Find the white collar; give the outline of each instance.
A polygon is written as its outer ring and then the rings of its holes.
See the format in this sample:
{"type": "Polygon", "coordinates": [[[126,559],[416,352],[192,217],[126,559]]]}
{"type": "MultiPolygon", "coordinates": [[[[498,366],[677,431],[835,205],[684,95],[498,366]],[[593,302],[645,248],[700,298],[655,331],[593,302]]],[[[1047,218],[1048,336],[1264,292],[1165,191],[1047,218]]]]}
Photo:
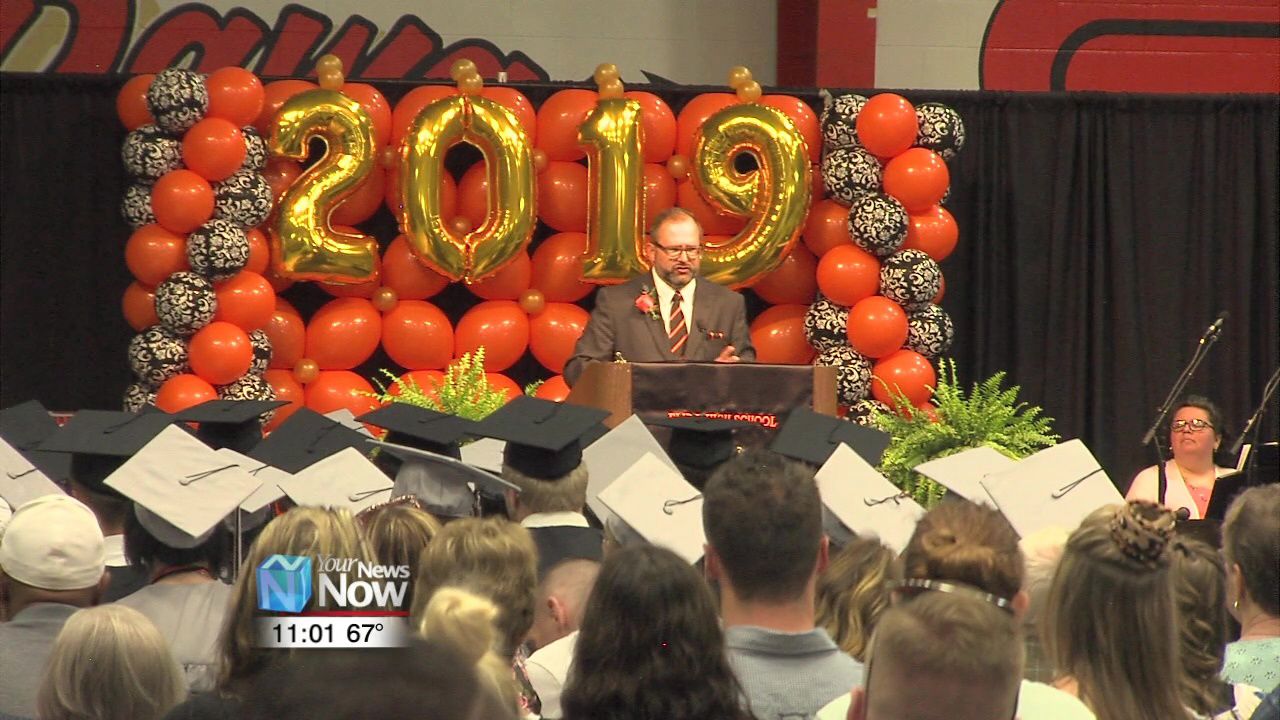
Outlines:
{"type": "Polygon", "coordinates": [[[692,278],[682,289],[678,291],[658,275],[656,269],[652,269],[651,274],[658,297],[664,308],[668,307],[672,299],[677,292],[682,296],[682,303],[687,303],[693,301],[696,289],[697,277],[692,278]]]}
{"type": "Polygon", "coordinates": [[[534,513],[523,519],[520,524],[526,528],[539,528],[568,526],[573,527],[590,527],[584,515],[578,512],[566,511],[552,512],[534,513]]]}
{"type": "Polygon", "coordinates": [[[120,534],[104,536],[105,564],[109,567],[125,567],[129,565],[124,550],[124,536],[120,534]]]}

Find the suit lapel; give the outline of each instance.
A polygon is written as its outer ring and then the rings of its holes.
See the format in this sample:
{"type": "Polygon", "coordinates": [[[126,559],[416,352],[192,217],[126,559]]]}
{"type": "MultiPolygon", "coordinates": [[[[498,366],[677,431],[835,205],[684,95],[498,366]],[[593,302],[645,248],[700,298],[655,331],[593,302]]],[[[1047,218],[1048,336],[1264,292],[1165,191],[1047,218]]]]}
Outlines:
{"type": "MultiPolygon", "coordinates": [[[[646,327],[658,353],[664,360],[671,361],[680,359],[670,351],[670,346],[665,327],[661,314],[661,308],[658,309],[658,317],[654,319],[634,309],[640,316],[641,323],[646,327]]],[[[653,285],[652,275],[643,275],[632,281],[634,285],[632,289],[634,293],[631,297],[633,301],[642,293],[645,287],[649,288],[653,295],[656,302],[661,302],[653,285]]]]}

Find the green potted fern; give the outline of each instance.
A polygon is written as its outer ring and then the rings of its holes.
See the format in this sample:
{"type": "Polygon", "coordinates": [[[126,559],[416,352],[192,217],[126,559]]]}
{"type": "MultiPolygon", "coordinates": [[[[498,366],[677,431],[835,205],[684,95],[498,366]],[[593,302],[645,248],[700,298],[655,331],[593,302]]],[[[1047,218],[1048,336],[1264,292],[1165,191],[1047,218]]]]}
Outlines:
{"type": "Polygon", "coordinates": [[[403,402],[472,420],[480,420],[504,405],[508,398],[506,392],[493,388],[485,377],[484,362],[484,348],[480,347],[473,352],[465,353],[447,366],[442,381],[432,381],[433,388],[423,388],[408,375],[399,378],[385,368],[381,372],[391,380],[389,387],[374,379],[381,393],[377,396],[380,403],[403,402]]]}

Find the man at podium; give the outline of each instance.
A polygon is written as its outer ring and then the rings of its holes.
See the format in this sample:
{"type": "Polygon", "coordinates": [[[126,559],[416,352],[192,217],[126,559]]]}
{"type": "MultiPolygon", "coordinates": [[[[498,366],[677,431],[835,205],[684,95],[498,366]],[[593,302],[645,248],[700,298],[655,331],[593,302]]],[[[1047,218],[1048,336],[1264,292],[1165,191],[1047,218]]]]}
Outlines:
{"type": "Polygon", "coordinates": [[[654,220],[645,254],[653,270],[620,285],[598,290],[591,318],[563,372],[568,385],[574,384],[590,360],[613,361],[619,357],[628,362],[679,362],[683,361],[754,362],[755,352],[750,340],[743,296],[698,275],[702,253],[702,230],[693,216],[684,209],[676,207],[661,212],[654,220]]]}

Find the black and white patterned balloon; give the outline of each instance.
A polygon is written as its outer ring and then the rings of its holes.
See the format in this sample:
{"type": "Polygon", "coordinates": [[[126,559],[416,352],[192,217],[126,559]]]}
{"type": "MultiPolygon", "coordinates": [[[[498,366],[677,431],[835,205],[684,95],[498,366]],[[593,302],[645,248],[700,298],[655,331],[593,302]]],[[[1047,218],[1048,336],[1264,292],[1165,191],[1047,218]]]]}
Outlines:
{"type": "Polygon", "coordinates": [[[121,150],[122,160],[126,170],[132,177],[153,181],[169,172],[183,167],[181,142],[155,125],[148,124],[131,131],[126,137],[121,150]]]}
{"type": "Polygon", "coordinates": [[[876,426],[872,419],[876,410],[886,413],[891,411],[888,405],[872,398],[868,397],[853,404],[850,408],[846,417],[851,421],[863,426],[872,427],[876,426]]]}
{"type": "Polygon", "coordinates": [[[147,96],[148,107],[158,126],[171,133],[180,135],[204,118],[209,102],[208,90],[202,76],[195,72],[177,68],[167,68],[156,75],[148,89],[147,96]]]}
{"type": "Polygon", "coordinates": [[[917,145],[932,150],[948,162],[952,161],[965,144],[965,130],[962,118],[954,109],[941,103],[929,102],[915,106],[919,130],[917,145]]]}
{"type": "Polygon", "coordinates": [[[860,147],[834,149],[824,156],[821,167],[825,187],[828,194],[839,203],[848,206],[861,194],[879,191],[882,180],[882,169],[875,157],[860,147]]]}
{"type": "Polygon", "coordinates": [[[249,333],[252,348],[253,356],[249,372],[255,374],[263,374],[269,369],[272,356],[272,345],[269,337],[265,331],[260,328],[249,333]]]}
{"type": "Polygon", "coordinates": [[[213,321],[217,306],[216,296],[212,283],[197,273],[183,271],[173,274],[158,286],[155,293],[155,309],[161,324],[173,333],[184,336],[193,334],[213,321]]]}
{"type": "Polygon", "coordinates": [[[881,267],[881,294],[899,304],[909,311],[921,309],[936,296],[940,288],[942,276],[939,266],[929,255],[919,250],[909,249],[898,252],[883,261],[881,267]]]}
{"type": "Polygon", "coordinates": [[[121,204],[121,213],[126,222],[134,229],[157,222],[151,203],[152,184],[139,182],[132,184],[126,188],[121,204]]]}
{"type": "Polygon", "coordinates": [[[825,149],[829,151],[840,148],[861,147],[856,132],[856,117],[868,100],[865,96],[850,93],[831,96],[824,93],[824,106],[820,119],[825,149]]]}
{"type": "Polygon", "coordinates": [[[274,393],[270,385],[261,375],[249,372],[229,384],[218,387],[217,391],[220,399],[229,400],[274,400],[274,393]]]}
{"type": "Polygon", "coordinates": [[[144,407],[148,405],[154,405],[156,400],[156,391],[150,390],[141,383],[133,383],[128,386],[125,391],[122,406],[123,410],[127,412],[138,412],[144,407]]]}
{"type": "Polygon", "coordinates": [[[856,245],[879,258],[888,257],[898,250],[906,238],[909,225],[908,213],[897,199],[878,192],[865,194],[856,199],[850,207],[848,226],[851,237],[856,245]]]}
{"type": "Polygon", "coordinates": [[[846,344],[827,349],[820,353],[814,364],[837,367],[837,401],[843,405],[852,405],[869,394],[872,377],[873,364],[869,359],[853,350],[846,344]]]}
{"type": "Polygon", "coordinates": [[[131,369],[142,385],[144,390],[151,391],[156,389],[168,379],[189,371],[187,343],[181,336],[162,326],[156,325],[146,329],[132,338],[128,346],[128,361],[131,369]]]}
{"type": "Polygon", "coordinates": [[[804,319],[804,333],[810,345],[820,352],[837,346],[848,345],[847,328],[849,308],[838,304],[820,294],[817,300],[809,306],[804,319]]]}
{"type": "Polygon", "coordinates": [[[187,242],[187,258],[192,271],[212,280],[221,280],[229,278],[243,270],[249,259],[250,245],[247,235],[240,225],[229,220],[213,219],[190,233],[187,242]]]}
{"type": "Polygon", "coordinates": [[[242,168],[251,170],[260,171],[265,168],[269,155],[266,142],[258,130],[250,125],[241,128],[246,148],[246,156],[242,168]]]}
{"type": "Polygon", "coordinates": [[[950,348],[954,338],[954,327],[948,313],[936,304],[930,303],[922,308],[908,314],[908,335],[906,347],[930,359],[940,356],[950,348]]]}
{"type": "Polygon", "coordinates": [[[243,168],[226,179],[214,185],[215,197],[214,218],[229,220],[248,228],[254,227],[262,223],[270,213],[272,208],[272,195],[270,187],[265,178],[257,170],[243,168]]]}

